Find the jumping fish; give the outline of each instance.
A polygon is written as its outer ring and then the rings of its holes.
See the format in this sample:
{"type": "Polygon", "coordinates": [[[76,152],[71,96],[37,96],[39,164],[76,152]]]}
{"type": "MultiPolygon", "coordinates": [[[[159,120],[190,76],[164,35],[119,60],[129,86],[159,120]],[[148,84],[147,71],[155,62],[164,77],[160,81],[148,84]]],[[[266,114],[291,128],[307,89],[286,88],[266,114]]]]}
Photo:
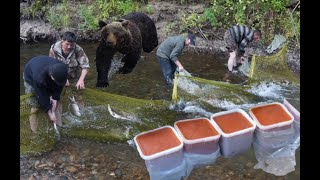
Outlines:
{"type": "Polygon", "coordinates": [[[81,115],[81,113],[78,105],[77,104],[76,100],[75,99],[73,95],[72,97],[68,97],[70,101],[70,104],[68,106],[69,111],[74,115],[80,117],[81,115]]]}
{"type": "Polygon", "coordinates": [[[121,119],[130,120],[130,118],[125,117],[115,113],[115,112],[112,111],[110,106],[108,103],[108,110],[111,116],[115,117],[113,118],[121,119]]]}

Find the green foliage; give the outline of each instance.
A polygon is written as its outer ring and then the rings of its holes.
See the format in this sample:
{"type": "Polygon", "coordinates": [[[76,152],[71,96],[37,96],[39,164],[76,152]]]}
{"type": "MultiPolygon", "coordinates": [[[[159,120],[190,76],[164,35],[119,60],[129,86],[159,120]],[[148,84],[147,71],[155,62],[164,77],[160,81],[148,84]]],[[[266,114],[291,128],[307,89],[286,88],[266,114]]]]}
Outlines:
{"type": "Polygon", "coordinates": [[[198,14],[194,12],[190,13],[192,14],[183,13],[184,12],[180,13],[180,17],[181,21],[179,25],[180,29],[180,32],[191,32],[195,33],[196,32],[203,27],[204,23],[206,20],[205,16],[198,14]]]}
{"type": "Polygon", "coordinates": [[[97,30],[99,29],[98,24],[98,20],[95,15],[94,13],[94,9],[95,7],[91,5],[87,6],[86,5],[82,5],[80,6],[80,10],[79,12],[80,16],[84,21],[84,22],[79,24],[79,29],[86,30],[97,30]]]}
{"type": "Polygon", "coordinates": [[[170,36],[172,32],[175,32],[177,25],[177,23],[175,22],[170,22],[172,23],[169,23],[165,26],[165,30],[167,37],[169,34],[170,36]]]}
{"type": "Polygon", "coordinates": [[[105,0],[96,0],[95,3],[97,8],[100,12],[98,16],[96,17],[99,19],[105,20],[106,19],[109,17],[109,6],[107,5],[107,1],[105,0]]]}
{"type": "Polygon", "coordinates": [[[151,5],[147,5],[143,7],[141,7],[140,12],[142,12],[148,14],[153,14],[154,12],[154,7],[151,5]]]}
{"type": "Polygon", "coordinates": [[[50,24],[55,28],[69,27],[70,23],[70,17],[69,6],[72,4],[69,4],[67,0],[63,0],[63,2],[55,7],[51,8],[48,12],[47,19],[50,24]]]}
{"type": "MultiPolygon", "coordinates": [[[[215,0],[205,1],[200,1],[178,0],[178,4],[203,3],[207,4],[202,15],[195,12],[190,13],[182,12],[178,14],[181,21],[168,24],[165,28],[167,34],[185,32],[187,31],[196,32],[202,29],[203,34],[206,30],[227,29],[233,25],[240,24],[247,25],[254,29],[260,29],[262,33],[261,43],[271,43],[275,33],[279,33],[284,35],[288,38],[296,37],[298,42],[300,38],[300,8],[299,6],[293,10],[286,7],[290,0],[215,0]]],[[[31,4],[26,4],[20,8],[20,17],[25,19],[42,18],[46,15],[45,19],[55,28],[60,28],[67,27],[78,28],[85,31],[98,30],[98,20],[114,20],[130,12],[143,12],[150,15],[155,11],[154,7],[145,0],[97,0],[75,1],[61,0],[58,4],[50,3],[54,1],[30,0],[31,4]]]]}
{"type": "Polygon", "coordinates": [[[279,13],[285,10],[285,6],[288,4],[288,0],[272,0],[270,1],[270,5],[272,9],[272,10],[278,13],[279,13]]]}
{"type": "Polygon", "coordinates": [[[29,6],[23,7],[25,8],[20,7],[20,17],[22,18],[29,19],[42,18],[42,17],[47,9],[42,0],[36,0],[30,3],[32,4],[29,6]]]}
{"type": "Polygon", "coordinates": [[[218,16],[215,14],[217,14],[213,8],[207,8],[206,10],[205,8],[204,15],[212,26],[213,27],[219,26],[219,24],[218,20],[216,16],[218,16]]]}
{"type": "Polygon", "coordinates": [[[290,18],[283,19],[283,25],[284,29],[286,29],[285,35],[287,39],[289,39],[295,37],[296,37],[297,41],[299,42],[297,42],[299,45],[300,35],[300,12],[298,12],[291,14],[291,12],[287,12],[289,15],[290,13],[290,18]]]}
{"type": "Polygon", "coordinates": [[[226,29],[233,25],[240,24],[248,25],[250,27],[254,29],[260,29],[263,34],[261,40],[265,43],[271,42],[275,33],[280,33],[284,34],[288,37],[297,36],[298,32],[300,32],[300,15],[299,10],[294,11],[293,18],[291,18],[290,12],[287,11],[286,5],[288,4],[288,0],[241,0],[237,1],[231,0],[211,0],[210,6],[205,9],[204,14],[205,17],[210,24],[213,29],[217,27],[226,29]],[[297,30],[293,31],[294,27],[297,30]]]}
{"type": "Polygon", "coordinates": [[[245,24],[246,20],[245,12],[247,5],[244,1],[240,0],[239,3],[235,4],[235,11],[234,16],[236,24],[245,24]]]}
{"type": "Polygon", "coordinates": [[[120,1],[114,0],[92,0],[90,4],[80,4],[84,2],[71,2],[67,0],[64,0],[56,6],[52,6],[47,13],[47,17],[46,18],[51,25],[55,28],[60,28],[67,27],[78,28],[85,31],[98,30],[98,20],[115,19],[128,13],[138,11],[139,7],[138,3],[131,0],[124,0],[120,1]]]}
{"type": "Polygon", "coordinates": [[[126,14],[130,12],[134,12],[138,11],[139,7],[139,5],[138,3],[133,1],[134,0],[124,0],[120,1],[114,0],[96,0],[96,7],[98,7],[98,9],[99,13],[97,13],[98,19],[103,19],[103,20],[107,19],[111,17],[114,18],[125,15],[126,14]]]}

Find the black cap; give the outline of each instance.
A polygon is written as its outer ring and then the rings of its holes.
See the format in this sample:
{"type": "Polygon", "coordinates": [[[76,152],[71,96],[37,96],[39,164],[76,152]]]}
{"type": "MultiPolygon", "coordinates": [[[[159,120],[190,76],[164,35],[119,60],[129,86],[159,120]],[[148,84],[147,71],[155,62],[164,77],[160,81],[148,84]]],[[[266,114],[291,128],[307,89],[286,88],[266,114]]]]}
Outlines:
{"type": "Polygon", "coordinates": [[[68,68],[67,65],[61,62],[62,63],[56,63],[50,66],[49,69],[49,74],[53,77],[56,84],[60,86],[64,86],[66,84],[68,72],[68,68]]]}
{"type": "Polygon", "coordinates": [[[189,32],[187,37],[190,39],[190,44],[193,45],[195,45],[195,41],[196,39],[195,35],[194,35],[190,33],[189,32]]]}

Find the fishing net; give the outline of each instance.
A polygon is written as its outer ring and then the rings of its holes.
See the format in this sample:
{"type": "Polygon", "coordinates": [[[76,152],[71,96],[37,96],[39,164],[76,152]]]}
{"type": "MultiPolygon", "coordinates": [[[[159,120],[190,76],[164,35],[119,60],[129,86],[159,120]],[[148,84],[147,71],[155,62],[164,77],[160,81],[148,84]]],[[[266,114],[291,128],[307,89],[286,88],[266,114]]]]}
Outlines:
{"type": "Polygon", "coordinates": [[[292,72],[290,70],[287,64],[286,56],[287,50],[287,45],[285,44],[277,53],[269,56],[259,56],[253,55],[251,62],[249,76],[249,81],[250,83],[258,81],[287,81],[298,84],[300,83],[298,78],[294,76],[292,72]]]}
{"type": "Polygon", "coordinates": [[[36,154],[44,152],[50,149],[54,146],[55,142],[54,130],[52,124],[48,121],[47,114],[42,111],[37,111],[36,115],[38,119],[38,130],[36,134],[32,133],[29,121],[29,117],[31,113],[31,107],[29,102],[28,104],[28,99],[33,95],[31,94],[28,94],[20,96],[20,152],[23,153],[27,153],[36,154]]]}
{"type": "MultiPolygon", "coordinates": [[[[98,90],[87,88],[80,91],[68,87],[61,93],[61,102],[63,107],[62,116],[62,122],[63,126],[59,129],[61,136],[76,137],[102,141],[113,141],[122,142],[133,138],[136,134],[169,124],[173,124],[177,116],[176,112],[169,109],[169,101],[155,100],[148,100],[132,98],[108,93],[98,90]],[[84,105],[80,109],[81,113],[80,117],[76,116],[71,113],[72,109],[68,108],[70,103],[69,97],[74,96],[77,103],[84,105]]],[[[30,128],[29,118],[31,108],[27,102],[28,98],[32,95],[29,94],[20,96],[20,154],[41,153],[50,150],[58,140],[55,136],[55,131],[53,127],[53,123],[48,119],[48,115],[41,110],[36,113],[39,124],[36,137],[32,132],[30,128]]]]}
{"type": "MultiPolygon", "coordinates": [[[[243,68],[247,70],[249,79],[246,83],[238,84],[233,84],[226,82],[210,80],[197,77],[187,76],[179,74],[175,75],[172,97],[173,100],[178,103],[182,99],[186,102],[200,105],[204,111],[213,112],[221,110],[227,110],[235,108],[240,108],[246,110],[253,105],[264,102],[282,101],[283,97],[287,96],[288,92],[298,91],[299,87],[299,79],[296,78],[287,66],[286,59],[287,46],[285,45],[275,54],[268,56],[253,56],[251,63],[245,63],[243,68]]],[[[246,72],[244,70],[240,72],[246,72]]]]}
{"type": "MultiPolygon", "coordinates": [[[[204,79],[197,77],[189,76],[185,76],[177,74],[175,76],[172,97],[173,101],[177,103],[182,99],[186,102],[187,108],[184,108],[185,112],[189,108],[192,108],[192,104],[202,107],[197,109],[202,109],[206,112],[217,112],[222,110],[226,110],[235,108],[239,108],[248,109],[252,105],[265,100],[264,98],[259,96],[254,93],[250,92],[251,87],[246,85],[238,84],[233,84],[226,82],[217,81],[204,79]]],[[[210,116],[210,114],[207,115],[210,116]]]]}

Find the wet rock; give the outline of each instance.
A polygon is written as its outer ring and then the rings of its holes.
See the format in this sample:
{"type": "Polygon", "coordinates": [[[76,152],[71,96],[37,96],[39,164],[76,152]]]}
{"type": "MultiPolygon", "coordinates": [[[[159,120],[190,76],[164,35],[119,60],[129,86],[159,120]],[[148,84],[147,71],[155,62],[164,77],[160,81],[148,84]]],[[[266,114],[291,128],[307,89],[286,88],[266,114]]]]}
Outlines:
{"type": "Polygon", "coordinates": [[[77,168],[71,165],[66,165],[68,166],[64,167],[67,171],[71,173],[75,173],[77,170],[77,168]]]}
{"type": "Polygon", "coordinates": [[[34,165],[35,168],[37,169],[40,164],[40,162],[41,161],[37,160],[34,165]]]}
{"type": "Polygon", "coordinates": [[[115,175],[117,178],[121,178],[123,175],[122,170],[120,169],[116,169],[115,171],[115,175]]]}
{"type": "Polygon", "coordinates": [[[60,180],[68,180],[70,179],[66,176],[62,175],[61,177],[60,175],[60,180]]]}
{"type": "Polygon", "coordinates": [[[115,173],[113,172],[112,172],[108,175],[115,177],[116,177],[115,173]]]}
{"type": "Polygon", "coordinates": [[[254,165],[254,163],[250,162],[245,165],[248,167],[253,167],[254,165]]]}
{"type": "Polygon", "coordinates": [[[76,161],[75,160],[75,155],[70,155],[69,157],[69,161],[72,162],[76,161]]]}
{"type": "Polygon", "coordinates": [[[41,20],[27,20],[29,21],[22,20],[24,21],[20,21],[20,39],[24,42],[37,42],[46,39],[48,39],[51,34],[53,34],[54,30],[50,25],[41,20]]]}
{"type": "Polygon", "coordinates": [[[106,179],[105,176],[102,175],[98,177],[98,180],[105,180],[106,179]]]}
{"type": "Polygon", "coordinates": [[[32,175],[27,179],[30,180],[37,180],[37,178],[32,175]]]}

